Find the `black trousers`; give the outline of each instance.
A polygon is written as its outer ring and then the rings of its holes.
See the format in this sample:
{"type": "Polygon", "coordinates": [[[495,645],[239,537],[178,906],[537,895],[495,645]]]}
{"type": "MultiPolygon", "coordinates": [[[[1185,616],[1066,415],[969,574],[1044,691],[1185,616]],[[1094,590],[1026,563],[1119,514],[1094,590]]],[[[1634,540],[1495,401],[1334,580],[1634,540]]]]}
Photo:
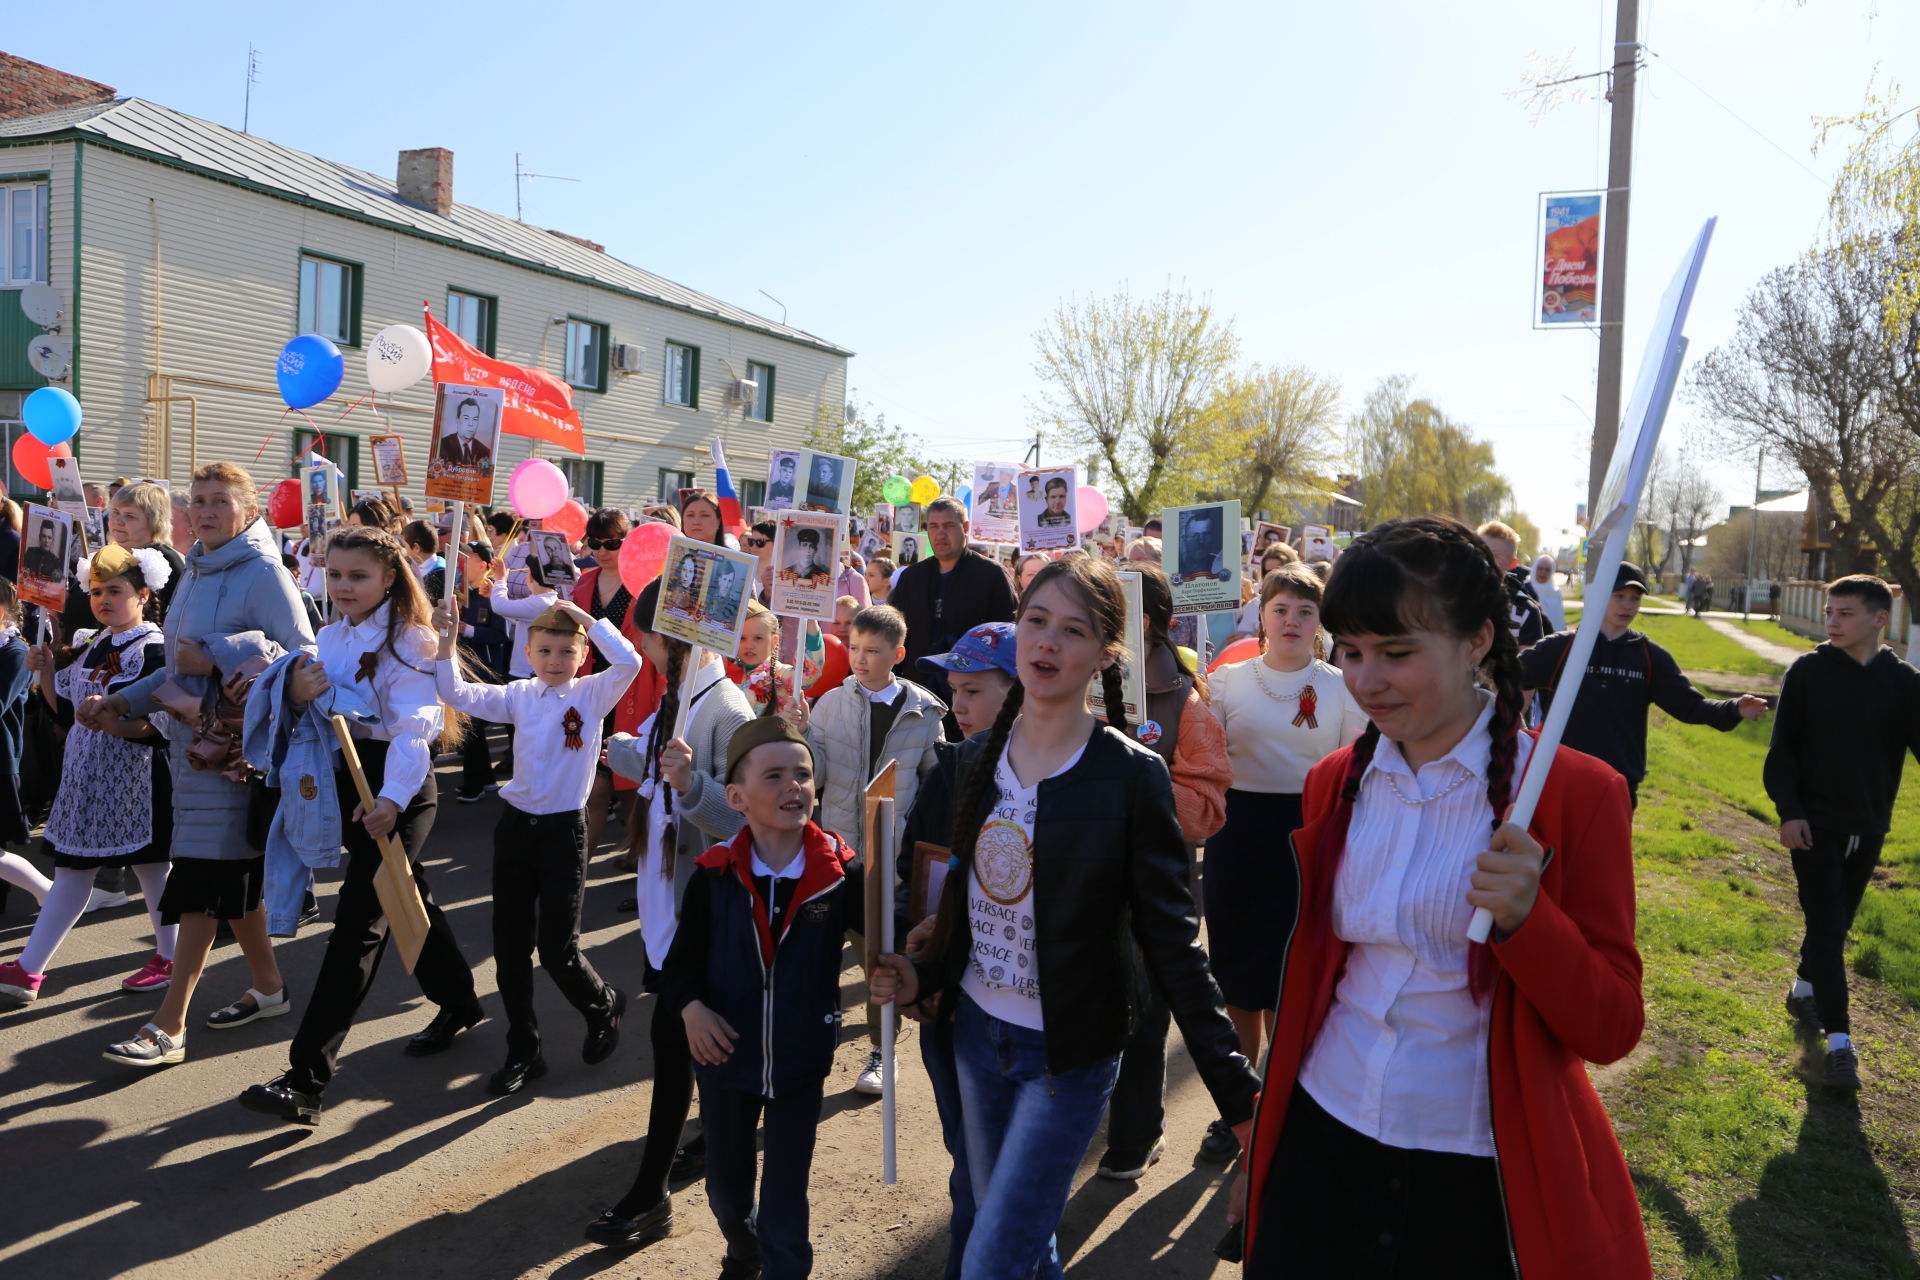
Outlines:
{"type": "Polygon", "coordinates": [[[1171,1021],[1168,1008],[1156,992],[1150,992],[1147,1004],[1141,1009],[1139,1027],[1123,1048],[1119,1073],[1109,1101],[1107,1144],[1111,1150],[1145,1153],[1163,1134],[1165,1082],[1168,1057],[1167,1044],[1171,1021]]]}
{"type": "Polygon", "coordinates": [[[797,1280],[810,1274],[813,1253],[809,1237],[808,1183],[823,1095],[821,1084],[774,1100],[732,1089],[701,1087],[701,1106],[707,1144],[706,1183],[709,1201],[726,1242],[728,1257],[745,1262],[757,1259],[763,1264],[762,1280],[797,1280]],[[754,1192],[756,1124],[764,1129],[764,1161],[757,1209],[754,1192]]]}
{"type": "Polygon", "coordinates": [[[462,793],[469,796],[477,794],[496,781],[488,735],[489,723],[478,719],[471,719],[461,749],[462,766],[460,788],[462,793]]]}
{"type": "Polygon", "coordinates": [[[527,1057],[539,1052],[540,1037],[533,1005],[532,957],[537,946],[541,964],[574,1007],[591,1019],[611,1014],[615,995],[579,950],[579,927],[588,860],[583,810],[533,816],[507,805],[495,830],[494,844],[492,932],[498,988],[509,1019],[507,1040],[510,1057],[527,1057]]]}
{"type": "Polygon", "coordinates": [[[1829,1033],[1850,1033],[1849,1002],[1844,954],[1847,936],[1880,854],[1885,836],[1850,836],[1814,828],[1811,849],[1790,851],[1806,932],[1800,950],[1798,976],[1812,985],[1822,1028],[1829,1033]]]}
{"type": "Polygon", "coordinates": [[[1243,1274],[1249,1280],[1422,1280],[1441,1275],[1490,1280],[1515,1274],[1496,1169],[1493,1158],[1388,1147],[1349,1128],[1325,1112],[1304,1089],[1294,1086],[1282,1135],[1263,1189],[1257,1234],[1243,1274]]]}
{"type": "MultiPolygon", "coordinates": [[[[290,1049],[290,1065],[316,1092],[330,1083],[345,1036],[375,978],[390,932],[372,882],[382,860],[378,847],[359,822],[348,820],[359,800],[350,774],[343,767],[334,778],[342,806],[346,871],[337,896],[333,926],[314,986],[290,1049]]],[[[434,903],[420,857],[437,813],[437,782],[430,774],[421,792],[400,815],[394,833],[408,855],[431,926],[413,974],[427,998],[443,1008],[463,1009],[477,1006],[473,977],[440,908],[434,903]]],[[[388,743],[372,740],[355,741],[371,789],[377,794],[383,782],[388,743]]]]}
{"type": "Polygon", "coordinates": [[[694,1093],[693,1065],[683,1018],[656,994],[650,1027],[653,1073],[648,1128],[635,1181],[617,1208],[624,1214],[634,1215],[652,1207],[668,1196],[671,1166],[692,1108],[694,1093]]]}

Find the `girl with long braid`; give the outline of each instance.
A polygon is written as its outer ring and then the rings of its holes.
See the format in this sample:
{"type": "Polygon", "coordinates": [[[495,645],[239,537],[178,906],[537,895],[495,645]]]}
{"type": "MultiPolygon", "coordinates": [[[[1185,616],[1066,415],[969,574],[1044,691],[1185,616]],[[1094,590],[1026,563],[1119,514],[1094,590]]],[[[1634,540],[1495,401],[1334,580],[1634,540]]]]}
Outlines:
{"type": "MultiPolygon", "coordinates": [[[[660,975],[677,930],[680,907],[700,853],[737,835],[743,816],[727,804],[725,786],[728,747],[734,732],[752,718],[747,698],[728,678],[718,654],[650,630],[662,586],[657,578],[640,592],[630,615],[645,662],[664,671],[666,694],[638,736],[615,733],[606,746],[608,763],[617,775],[639,781],[637,899],[646,958],[643,990],[659,995],[660,975]],[[684,738],[673,737],[686,662],[696,664],[687,690],[689,713],[684,738]]],[[[667,1235],[672,1225],[668,1184],[693,1101],[694,1071],[683,1021],[663,1000],[656,1000],[650,1032],[654,1076],[648,1128],[635,1181],[626,1195],[587,1227],[587,1239],[606,1245],[631,1247],[667,1235]]]]}
{"type": "Polygon", "coordinates": [[[1280,996],[1260,1108],[1232,1221],[1245,1218],[1248,1277],[1436,1274],[1598,1280],[1652,1275],[1635,1193],[1619,1147],[1581,1061],[1617,1061],[1636,1045],[1643,1023],[1627,796],[1623,780],[1603,763],[1560,747],[1530,831],[1504,821],[1535,740],[1520,729],[1523,690],[1501,572],[1472,530],[1447,518],[1393,520],[1358,538],[1337,562],[1321,606],[1348,689],[1372,722],[1356,743],[1332,753],[1306,775],[1304,817],[1288,858],[1300,889],[1276,983],[1280,996]],[[1492,942],[1470,945],[1465,932],[1477,907],[1493,913],[1492,942]]]}
{"type": "Polygon", "coordinates": [[[1235,1039],[1198,941],[1184,848],[1166,763],[1128,734],[1117,660],[1123,653],[1125,604],[1119,579],[1103,561],[1074,556],[1042,567],[1020,601],[1016,622],[1018,678],[988,734],[961,745],[953,850],[957,868],[948,876],[932,940],[917,962],[885,955],[871,977],[873,999],[916,1004],[923,994],[941,993],[937,1016],[952,1017],[967,1153],[977,1207],[961,1270],[971,1280],[1014,1280],[1063,1274],[1052,1239],[1081,1157],[1097,1128],[1118,1074],[1121,1051],[1146,1002],[1148,982],[1169,1007],[1220,1113],[1245,1140],[1258,1084],[1235,1039]],[[1102,725],[1086,709],[1086,689],[1099,674],[1109,723],[1102,725]]]}

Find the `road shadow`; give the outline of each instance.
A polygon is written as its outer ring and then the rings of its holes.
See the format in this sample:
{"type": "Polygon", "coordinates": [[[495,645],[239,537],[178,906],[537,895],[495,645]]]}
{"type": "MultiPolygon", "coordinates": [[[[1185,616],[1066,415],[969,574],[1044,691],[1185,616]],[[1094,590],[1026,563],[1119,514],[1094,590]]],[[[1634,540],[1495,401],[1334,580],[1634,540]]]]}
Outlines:
{"type": "MultiPolygon", "coordinates": [[[[1740,1274],[1754,1276],[1855,1275],[1896,1280],[1915,1280],[1920,1270],[1902,1213],[1864,1127],[1856,1098],[1809,1083],[1806,1108],[1794,1148],[1770,1160],[1760,1176],[1754,1196],[1734,1206],[1729,1215],[1740,1274]]],[[[1824,1045],[1808,1044],[1801,1074],[1816,1080],[1824,1045]]]]}

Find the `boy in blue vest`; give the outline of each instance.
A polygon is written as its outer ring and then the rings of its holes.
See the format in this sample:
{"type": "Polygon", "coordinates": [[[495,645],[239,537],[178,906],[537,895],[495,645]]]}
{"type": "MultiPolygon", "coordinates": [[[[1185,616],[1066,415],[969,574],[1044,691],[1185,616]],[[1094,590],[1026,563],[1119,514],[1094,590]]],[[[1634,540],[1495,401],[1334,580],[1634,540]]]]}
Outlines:
{"type": "Polygon", "coordinates": [[[661,997],[682,1014],[699,1084],[707,1151],[706,1181],[710,1203],[727,1244],[721,1280],[796,1280],[811,1273],[807,1188],[823,1094],[841,1024],[839,977],[844,933],[864,926],[863,867],[843,840],[810,821],[815,799],[813,756],[806,740],[783,717],[763,715],[737,730],[728,745],[727,802],[747,820],[739,836],[702,854],[682,905],[679,928],[664,968],[661,997]],[[756,1126],[764,1127],[764,1163],[757,1214],[754,1192],[756,1126]]]}

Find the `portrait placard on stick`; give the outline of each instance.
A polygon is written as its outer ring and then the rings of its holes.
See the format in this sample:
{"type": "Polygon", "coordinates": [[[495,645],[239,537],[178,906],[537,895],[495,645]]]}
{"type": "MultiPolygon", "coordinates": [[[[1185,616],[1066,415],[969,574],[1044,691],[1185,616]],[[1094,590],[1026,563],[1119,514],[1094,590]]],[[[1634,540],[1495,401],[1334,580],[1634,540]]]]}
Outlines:
{"type": "Polygon", "coordinates": [[[435,386],[435,414],[424,488],[426,496],[482,505],[491,503],[505,393],[499,388],[442,383],[435,386]]]}
{"type": "Polygon", "coordinates": [[[756,576],[758,562],[756,556],[676,535],[669,544],[654,624],[654,631],[715,651],[730,658],[738,655],[750,587],[756,576]]]}
{"type": "Polygon", "coordinates": [[[769,470],[764,501],[767,510],[789,510],[795,507],[799,483],[801,451],[791,450],[771,450],[769,457],[769,470]]]}
{"type": "Polygon", "coordinates": [[[408,481],[402,436],[395,434],[369,436],[368,442],[372,459],[376,485],[390,488],[405,486],[408,481]]]}
{"type": "Polygon", "coordinates": [[[1008,463],[974,462],[970,504],[970,535],[981,542],[1013,544],[1019,540],[1019,519],[1015,495],[1018,466],[1008,463]]]}
{"type": "Polygon", "coordinates": [[[844,515],[851,513],[854,482],[858,464],[853,458],[809,451],[798,454],[802,469],[796,490],[794,504],[798,509],[844,515]]]}
{"type": "MultiPolygon", "coordinates": [[[[1145,650],[1143,584],[1140,572],[1117,571],[1124,595],[1126,607],[1124,632],[1125,656],[1121,661],[1121,679],[1126,713],[1129,725],[1142,725],[1145,700],[1144,654],[1145,650]]],[[[1105,720],[1106,716],[1103,680],[1097,672],[1089,683],[1087,705],[1089,712],[1105,720]]]]}
{"type": "Polygon", "coordinates": [[[785,616],[830,621],[834,618],[840,555],[847,517],[823,513],[794,511],[777,514],[770,605],[773,612],[785,616]]]}
{"type": "Polygon", "coordinates": [[[67,602],[67,584],[74,546],[74,522],[71,516],[50,508],[30,503],[25,505],[25,526],[21,540],[21,555],[16,581],[17,596],[22,600],[56,612],[63,610],[67,602]]]}
{"type": "Polygon", "coordinates": [[[1076,472],[1072,467],[1021,471],[1016,479],[1016,497],[1021,549],[1027,551],[1064,549],[1078,545],[1078,522],[1076,472]]]}
{"type": "Polygon", "coordinates": [[[531,558],[538,564],[544,583],[557,592],[568,592],[579,575],[565,534],[557,530],[538,529],[528,532],[531,558]]]}
{"type": "Polygon", "coordinates": [[[1242,606],[1241,585],[1244,566],[1240,542],[1240,502],[1232,501],[1166,508],[1163,512],[1163,566],[1171,584],[1176,614],[1239,610],[1242,606]]]}

